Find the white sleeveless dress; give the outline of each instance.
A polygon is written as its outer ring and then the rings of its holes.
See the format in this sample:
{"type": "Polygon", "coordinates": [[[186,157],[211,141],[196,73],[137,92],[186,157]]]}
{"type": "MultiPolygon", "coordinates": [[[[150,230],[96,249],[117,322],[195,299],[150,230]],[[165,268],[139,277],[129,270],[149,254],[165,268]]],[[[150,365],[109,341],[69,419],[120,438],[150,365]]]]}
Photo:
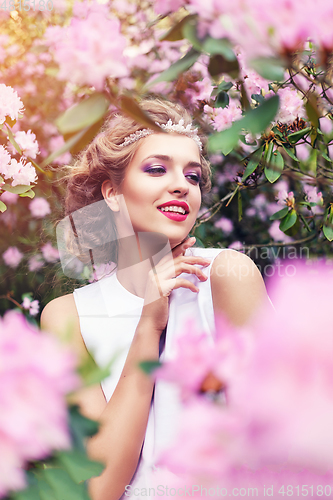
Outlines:
{"type": "MultiPolygon", "coordinates": [[[[102,381],[101,385],[107,401],[109,401],[118,382],[142,311],[143,299],[127,291],[119,282],[115,273],[97,282],[75,290],[74,297],[79,316],[81,333],[87,348],[99,366],[104,367],[114,359],[109,377],[102,381]]],[[[177,426],[180,409],[180,399],[178,389],[172,384],[159,380],[155,384],[154,397],[150,411],[140,462],[132,482],[132,487],[149,488],[151,475],[155,468],[155,463],[161,451],[170,445],[177,434],[177,426]]],[[[203,283],[194,275],[184,273],[180,276],[195,283],[199,290],[198,294],[184,288],[174,290],[170,297],[169,317],[166,331],[165,346],[160,358],[161,361],[172,359],[175,354],[176,339],[186,331],[189,320],[195,322],[195,328],[198,333],[206,333],[213,343],[215,327],[210,278],[211,264],[202,270],[209,278],[203,283]]],[[[223,249],[190,248],[186,250],[186,255],[194,255],[214,259],[223,249]]]]}

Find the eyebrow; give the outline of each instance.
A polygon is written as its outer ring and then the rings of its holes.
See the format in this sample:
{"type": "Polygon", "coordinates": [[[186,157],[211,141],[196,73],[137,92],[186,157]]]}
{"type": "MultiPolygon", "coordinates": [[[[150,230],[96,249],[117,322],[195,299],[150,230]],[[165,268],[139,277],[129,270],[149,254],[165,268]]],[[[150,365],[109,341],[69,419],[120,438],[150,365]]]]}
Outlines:
{"type": "MultiPolygon", "coordinates": [[[[173,160],[173,158],[167,155],[163,155],[158,154],[154,155],[151,155],[145,158],[142,163],[147,160],[151,158],[156,158],[164,161],[168,161],[169,162],[173,160]]],[[[195,167],[202,169],[202,165],[200,163],[193,161],[189,161],[186,166],[195,167]]]]}

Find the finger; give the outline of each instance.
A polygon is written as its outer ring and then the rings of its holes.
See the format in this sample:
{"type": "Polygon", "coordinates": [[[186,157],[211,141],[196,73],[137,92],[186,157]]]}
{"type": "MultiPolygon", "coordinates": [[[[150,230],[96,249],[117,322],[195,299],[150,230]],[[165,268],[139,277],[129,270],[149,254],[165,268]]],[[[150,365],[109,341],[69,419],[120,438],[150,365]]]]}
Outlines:
{"type": "Polygon", "coordinates": [[[208,276],[205,274],[203,272],[199,267],[183,264],[182,266],[176,267],[176,272],[175,276],[178,276],[183,273],[194,275],[199,279],[202,281],[208,280],[208,276]]]}
{"type": "Polygon", "coordinates": [[[184,255],[186,249],[192,246],[193,246],[196,241],[196,238],[194,237],[190,237],[192,238],[188,238],[183,242],[179,245],[175,247],[172,251],[174,258],[180,255],[184,255]]]}
{"type": "Polygon", "coordinates": [[[194,293],[198,293],[199,292],[199,288],[196,287],[195,284],[183,278],[177,278],[173,280],[172,287],[173,290],[181,288],[186,288],[194,292],[194,293]]]}

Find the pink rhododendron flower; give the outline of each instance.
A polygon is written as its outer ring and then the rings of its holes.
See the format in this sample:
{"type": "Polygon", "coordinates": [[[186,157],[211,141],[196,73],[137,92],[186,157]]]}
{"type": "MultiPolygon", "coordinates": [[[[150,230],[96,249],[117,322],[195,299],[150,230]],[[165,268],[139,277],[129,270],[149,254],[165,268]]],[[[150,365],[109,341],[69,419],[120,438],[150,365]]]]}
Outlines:
{"type": "Polygon", "coordinates": [[[278,89],[277,95],[278,94],[280,98],[280,108],[275,120],[284,123],[289,123],[293,122],[297,118],[305,118],[305,112],[303,104],[303,100],[296,90],[289,88],[278,89]]]}
{"type": "Polygon", "coordinates": [[[168,13],[169,12],[174,12],[178,10],[179,8],[185,4],[185,0],[156,0],[154,4],[155,12],[158,14],[163,15],[168,13]]]}
{"type": "Polygon", "coordinates": [[[295,203],[295,199],[294,194],[291,190],[288,194],[288,192],[284,190],[280,190],[276,198],[277,200],[277,204],[279,205],[291,207],[294,207],[295,203]]]}
{"type": "Polygon", "coordinates": [[[59,251],[55,248],[53,247],[51,243],[46,243],[46,244],[42,246],[41,250],[44,258],[46,261],[47,262],[53,263],[59,260],[59,251]]]}
{"type": "Polygon", "coordinates": [[[0,471],[0,495],[2,496],[9,490],[22,488],[25,482],[23,467],[26,461],[45,458],[53,449],[69,448],[70,440],[67,425],[67,408],[65,396],[68,392],[78,387],[79,382],[74,370],[76,362],[74,355],[58,343],[54,337],[41,333],[26,321],[23,315],[15,312],[8,312],[0,322],[0,380],[1,402],[0,424],[1,446],[0,471]]]}
{"type": "Polygon", "coordinates": [[[215,130],[220,131],[230,127],[233,121],[238,120],[242,117],[242,113],[240,104],[237,100],[231,99],[228,106],[224,108],[212,108],[207,105],[204,106],[204,112],[210,117],[213,126],[215,130]]]}
{"type": "Polygon", "coordinates": [[[291,237],[287,235],[282,231],[279,229],[280,221],[276,220],[271,223],[271,224],[268,230],[269,235],[274,239],[272,240],[288,243],[293,241],[291,237]]]}
{"type": "Polygon", "coordinates": [[[22,303],[22,307],[25,309],[29,310],[29,314],[33,316],[37,315],[39,311],[39,301],[37,300],[30,301],[29,297],[25,297],[22,303]]]}
{"type": "Polygon", "coordinates": [[[1,195],[1,197],[0,199],[6,204],[15,204],[17,201],[19,197],[19,195],[15,193],[12,193],[8,191],[4,191],[1,195]]]}
{"type": "MultiPolygon", "coordinates": [[[[286,260],[283,273],[275,273],[269,284],[269,293],[275,309],[267,302],[246,328],[234,331],[225,321],[217,325],[217,338],[215,350],[220,352],[221,372],[227,384],[227,404],[217,404],[198,397],[189,398],[184,407],[176,440],[169,449],[161,453],[159,463],[174,473],[186,476],[194,484],[203,484],[209,487],[218,483],[230,488],[250,485],[261,489],[259,497],[264,498],[263,485],[274,484],[275,492],[283,485],[311,484],[316,485],[331,484],[333,477],[333,432],[331,423],[333,416],[333,397],[332,393],[333,377],[332,360],[333,340],[330,314],[333,297],[332,280],[333,266],[286,260]]],[[[178,361],[186,359],[186,344],[184,343],[178,361]]],[[[206,355],[197,354],[197,361],[206,364],[206,355]]],[[[182,385],[184,376],[179,367],[178,372],[182,385]]],[[[188,333],[189,353],[193,349],[188,333]]]]}
{"type": "Polygon", "coordinates": [[[40,218],[42,218],[51,213],[51,209],[50,205],[46,199],[41,197],[36,197],[29,203],[29,208],[33,217],[40,218]]]}
{"type": "Polygon", "coordinates": [[[333,121],[327,117],[321,117],[319,120],[320,124],[320,128],[323,133],[327,135],[330,135],[333,129],[333,121]]]}
{"type": "Polygon", "coordinates": [[[296,144],[296,146],[295,146],[297,158],[302,161],[306,161],[309,159],[311,148],[308,144],[302,143],[300,144],[296,144]]]}
{"type": "Polygon", "coordinates": [[[219,220],[214,223],[214,226],[221,229],[224,234],[227,235],[231,233],[233,229],[233,224],[231,220],[225,217],[221,217],[219,220]]]}
{"type": "Polygon", "coordinates": [[[98,90],[102,90],[106,77],[120,77],[128,75],[128,71],[123,53],[126,43],[126,39],[120,32],[120,23],[117,18],[111,17],[106,6],[96,3],[91,4],[76,2],[74,15],[69,26],[62,28],[62,33],[54,43],[51,42],[55,52],[55,59],[59,66],[58,78],[64,80],[72,82],[78,85],[88,85],[93,86],[98,90]],[[77,18],[77,14],[82,14],[85,18],[77,18]]]}
{"type": "MultiPolygon", "coordinates": [[[[1,170],[1,174],[7,179],[11,178],[13,179],[11,184],[13,187],[19,185],[29,185],[37,180],[36,170],[30,162],[24,164],[24,160],[21,158],[19,162],[15,158],[11,158],[10,164],[6,165],[2,164],[1,170]]],[[[1,150],[0,153],[1,156],[1,150]]]]}
{"type": "Polygon", "coordinates": [[[17,120],[19,116],[24,110],[23,104],[16,91],[11,87],[4,85],[6,84],[0,83],[0,124],[4,123],[8,116],[11,120],[17,120]]]}
{"type": "Polygon", "coordinates": [[[242,242],[238,241],[235,241],[228,246],[229,249],[233,249],[238,251],[242,251],[244,250],[244,246],[242,242]]]}
{"type": "Polygon", "coordinates": [[[3,258],[6,265],[10,267],[15,268],[19,265],[23,257],[23,254],[19,251],[17,247],[9,247],[2,255],[3,258]]]}
{"type": "Polygon", "coordinates": [[[20,147],[24,155],[30,157],[34,160],[39,152],[38,144],[36,140],[36,135],[29,130],[27,131],[29,132],[20,131],[16,132],[15,136],[14,136],[16,141],[20,147]]]}
{"type": "Polygon", "coordinates": [[[5,176],[7,175],[8,169],[11,161],[11,157],[9,153],[4,147],[5,146],[0,145],[0,174],[4,175],[5,176]]]}
{"type": "MultiPolygon", "coordinates": [[[[49,141],[49,149],[52,151],[56,151],[61,148],[64,144],[65,142],[63,138],[63,136],[59,135],[60,136],[52,137],[49,141]]],[[[71,156],[70,152],[66,152],[56,158],[53,162],[59,165],[67,164],[71,161],[71,156]]]]}

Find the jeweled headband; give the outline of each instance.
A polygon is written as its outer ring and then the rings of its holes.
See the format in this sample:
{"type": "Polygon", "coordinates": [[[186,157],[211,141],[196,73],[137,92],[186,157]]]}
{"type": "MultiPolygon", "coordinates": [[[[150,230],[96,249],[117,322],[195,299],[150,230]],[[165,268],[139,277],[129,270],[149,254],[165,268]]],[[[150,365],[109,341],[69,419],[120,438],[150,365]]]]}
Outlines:
{"type": "MultiPolygon", "coordinates": [[[[157,122],[155,122],[158,126],[162,128],[168,132],[173,132],[184,135],[194,140],[198,146],[200,151],[202,151],[202,143],[198,135],[198,130],[189,123],[185,128],[184,123],[184,119],[180,119],[178,124],[174,124],[170,118],[167,124],[162,124],[162,125],[157,122]]],[[[151,129],[142,129],[126,137],[124,140],[119,146],[122,147],[132,144],[138,140],[154,133],[157,133],[151,129]]]]}

